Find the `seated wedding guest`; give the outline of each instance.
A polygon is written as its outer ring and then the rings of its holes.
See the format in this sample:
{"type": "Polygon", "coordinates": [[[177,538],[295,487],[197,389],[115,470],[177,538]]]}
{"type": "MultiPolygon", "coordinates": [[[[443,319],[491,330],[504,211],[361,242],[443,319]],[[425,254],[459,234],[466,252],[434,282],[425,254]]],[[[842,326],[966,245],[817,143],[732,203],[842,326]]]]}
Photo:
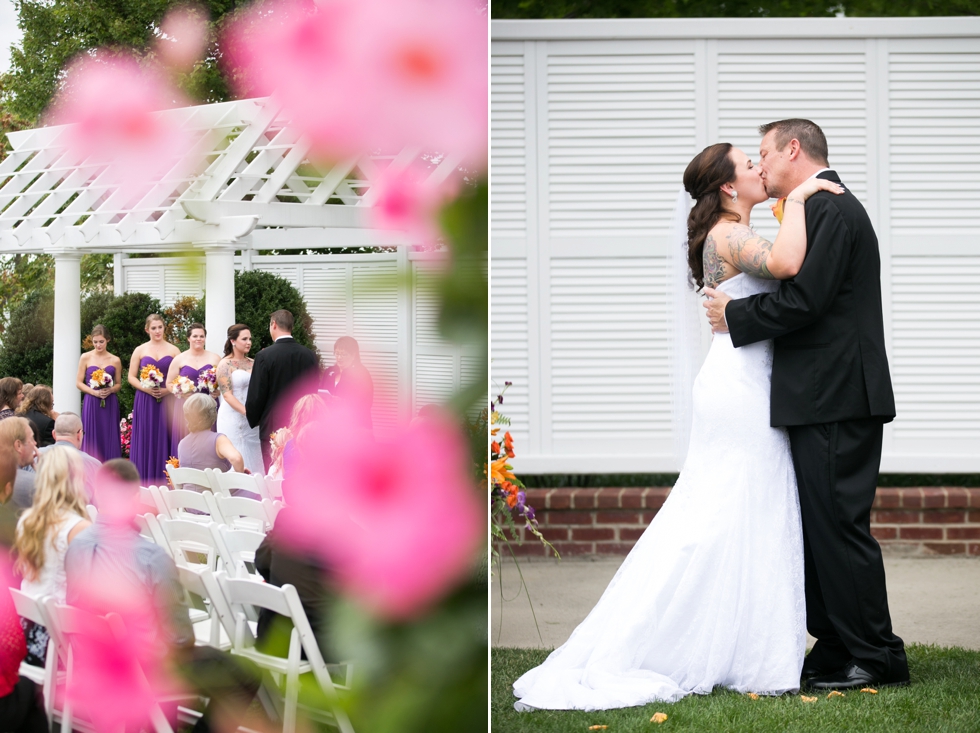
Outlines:
{"type": "Polygon", "coordinates": [[[327,391],[333,398],[345,402],[357,422],[356,426],[370,430],[372,426],[371,410],[373,402],[373,381],[369,372],[361,362],[358,342],[352,337],[344,336],[337,339],[334,348],[335,364],[324,372],[321,388],[327,391]]]}
{"type": "Polygon", "coordinates": [[[140,476],[134,464],[126,459],[113,459],[103,465],[96,484],[100,510],[96,523],[79,534],[69,547],[65,562],[67,581],[67,602],[99,614],[118,612],[145,669],[170,669],[181,675],[189,687],[209,700],[202,717],[193,728],[194,733],[205,733],[212,730],[236,731],[258,690],[261,678],[258,670],[251,662],[207,646],[196,646],[188,611],[181,603],[183,596],[175,563],[162,548],[140,536],[133,522],[139,503],[140,476]]]}
{"type": "Polygon", "coordinates": [[[268,475],[274,478],[282,478],[285,455],[287,451],[287,446],[305,425],[309,424],[324,407],[324,402],[319,395],[307,395],[296,401],[291,414],[289,425],[276,432],[272,453],[272,464],[268,475]]]}
{"type": "Polygon", "coordinates": [[[31,506],[33,500],[35,487],[35,476],[34,467],[37,460],[38,454],[34,437],[29,421],[22,417],[14,416],[0,421],[0,449],[11,449],[16,453],[18,460],[18,469],[13,491],[13,504],[22,509],[31,506]]]}
{"type": "MultiPolygon", "coordinates": [[[[183,411],[189,433],[178,444],[178,460],[181,468],[193,468],[202,470],[212,468],[226,472],[230,470],[244,472],[243,458],[226,435],[210,431],[217,417],[217,407],[214,400],[208,395],[196,393],[184,400],[183,411]]],[[[182,488],[197,491],[204,491],[206,487],[185,483],[182,488]]]]}
{"type": "Polygon", "coordinates": [[[15,377],[5,377],[0,380],[0,421],[14,416],[17,410],[24,398],[24,385],[22,381],[15,377]]]}
{"type": "MultiPolygon", "coordinates": [[[[325,643],[326,635],[321,633],[333,596],[327,584],[327,578],[324,567],[310,556],[291,549],[288,544],[283,542],[282,517],[293,511],[287,506],[279,512],[276,523],[256,550],[254,566],[267,583],[280,587],[291,583],[295,588],[324,658],[329,661],[332,656],[325,643]]],[[[267,609],[260,610],[256,635],[256,646],[264,652],[285,657],[288,652],[289,637],[292,624],[285,618],[267,609]]]]}
{"type": "Polygon", "coordinates": [[[44,385],[37,385],[27,392],[24,400],[16,410],[16,414],[26,418],[33,423],[36,428],[35,436],[40,449],[54,444],[55,440],[53,433],[55,421],[58,415],[53,409],[53,394],[51,388],[44,385]]]}
{"type": "MultiPolygon", "coordinates": [[[[64,566],[64,557],[69,545],[81,531],[90,525],[86,511],[86,498],[84,486],[84,466],[78,449],[57,446],[51,448],[40,463],[36,476],[34,503],[22,515],[18,523],[13,550],[16,556],[15,568],[22,577],[21,591],[35,598],[51,596],[64,604],[66,584],[64,566]]],[[[48,637],[47,629],[26,621],[26,633],[29,663],[43,666],[48,637]]]]}
{"type": "Polygon", "coordinates": [[[54,431],[55,443],[51,446],[40,448],[39,453],[42,458],[55,447],[63,447],[78,454],[83,463],[84,469],[84,484],[87,503],[94,503],[94,487],[95,477],[102,464],[99,460],[81,450],[84,432],[81,418],[77,414],[67,411],[60,414],[55,422],[54,431]]]}
{"type": "Polygon", "coordinates": [[[0,719],[3,731],[14,733],[49,733],[48,722],[40,698],[40,691],[33,681],[19,674],[19,667],[27,652],[24,633],[10,593],[4,589],[0,594],[0,719]]]}
{"type": "Polygon", "coordinates": [[[11,500],[17,475],[19,457],[13,449],[0,446],[0,553],[4,553],[14,543],[16,526],[20,511],[11,500]]]}

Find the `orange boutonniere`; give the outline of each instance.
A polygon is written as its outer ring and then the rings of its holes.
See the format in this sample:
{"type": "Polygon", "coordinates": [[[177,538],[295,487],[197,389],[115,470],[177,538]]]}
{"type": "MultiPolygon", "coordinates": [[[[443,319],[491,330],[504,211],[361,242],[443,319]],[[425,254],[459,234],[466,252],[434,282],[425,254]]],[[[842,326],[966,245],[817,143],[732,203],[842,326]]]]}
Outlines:
{"type": "Polygon", "coordinates": [[[783,198],[778,199],[776,203],[771,206],[773,214],[779,223],[781,224],[783,217],[786,197],[781,197],[783,198]]]}

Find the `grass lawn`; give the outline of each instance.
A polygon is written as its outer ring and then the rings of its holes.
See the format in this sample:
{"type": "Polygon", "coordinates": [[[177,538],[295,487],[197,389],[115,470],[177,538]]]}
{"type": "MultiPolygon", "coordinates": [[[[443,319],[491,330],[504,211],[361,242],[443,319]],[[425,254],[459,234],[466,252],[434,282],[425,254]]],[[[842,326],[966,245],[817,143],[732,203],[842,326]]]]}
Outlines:
{"type": "Polygon", "coordinates": [[[977,733],[980,729],[980,651],[910,644],[907,650],[912,681],[911,687],[879,690],[877,695],[855,692],[831,699],[819,694],[816,702],[803,703],[798,694],[752,700],[748,696],[716,689],[710,696],[689,696],[674,704],[657,703],[638,708],[591,712],[567,711],[540,711],[518,714],[513,708],[512,681],[547,657],[548,650],[492,648],[491,653],[492,686],[491,691],[492,731],[503,733],[554,733],[585,732],[593,725],[607,725],[606,733],[642,731],[646,733],[748,731],[752,733],[836,733],[843,731],[894,733],[977,733]],[[655,712],[667,713],[667,721],[658,725],[649,721],[655,712]]]}

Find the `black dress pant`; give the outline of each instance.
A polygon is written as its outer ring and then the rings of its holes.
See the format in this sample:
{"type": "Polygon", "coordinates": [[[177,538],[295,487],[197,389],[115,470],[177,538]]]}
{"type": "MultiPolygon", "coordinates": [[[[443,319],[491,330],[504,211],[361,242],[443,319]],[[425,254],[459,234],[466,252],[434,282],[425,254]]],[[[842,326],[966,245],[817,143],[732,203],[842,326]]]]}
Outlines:
{"type": "Polygon", "coordinates": [[[893,633],[888,609],[884,569],[880,547],[870,533],[870,514],[875,495],[882,445],[883,424],[879,419],[873,418],[814,425],[788,427],[799,489],[804,543],[807,630],[817,640],[810,657],[821,668],[837,670],[853,658],[862,668],[887,682],[908,679],[908,668],[903,641],[893,633]]]}
{"type": "Polygon", "coordinates": [[[39,697],[39,690],[33,681],[21,676],[11,693],[4,697],[0,698],[0,731],[15,733],[48,733],[48,722],[39,697]]]}

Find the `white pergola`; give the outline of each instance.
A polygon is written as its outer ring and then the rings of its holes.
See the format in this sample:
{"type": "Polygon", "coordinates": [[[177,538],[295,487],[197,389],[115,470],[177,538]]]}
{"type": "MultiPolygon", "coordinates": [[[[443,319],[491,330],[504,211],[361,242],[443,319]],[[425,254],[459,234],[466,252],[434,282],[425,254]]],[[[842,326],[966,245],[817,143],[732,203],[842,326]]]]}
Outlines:
{"type": "MultiPolygon", "coordinates": [[[[300,246],[359,247],[409,244],[404,237],[368,228],[363,209],[372,205],[371,181],[383,166],[407,166],[420,157],[420,150],[407,149],[395,156],[366,156],[342,161],[325,170],[308,161],[309,146],[272,99],[254,99],[161,111],[164,122],[184,128],[195,141],[169,171],[135,191],[112,186],[104,161],[77,159],[65,146],[67,126],[37,128],[8,134],[13,150],[0,165],[0,254],[48,253],[55,259],[55,295],[53,387],[56,409],[78,411],[80,396],[75,384],[77,362],[80,355],[80,258],[85,253],[113,253],[119,278],[121,260],[132,253],[204,252],[206,273],[208,348],[220,352],[227,327],[234,323],[234,255],[239,250],[247,263],[254,249],[294,249],[300,246]]],[[[433,179],[448,178],[459,162],[448,158],[430,162],[433,179]]]]}

